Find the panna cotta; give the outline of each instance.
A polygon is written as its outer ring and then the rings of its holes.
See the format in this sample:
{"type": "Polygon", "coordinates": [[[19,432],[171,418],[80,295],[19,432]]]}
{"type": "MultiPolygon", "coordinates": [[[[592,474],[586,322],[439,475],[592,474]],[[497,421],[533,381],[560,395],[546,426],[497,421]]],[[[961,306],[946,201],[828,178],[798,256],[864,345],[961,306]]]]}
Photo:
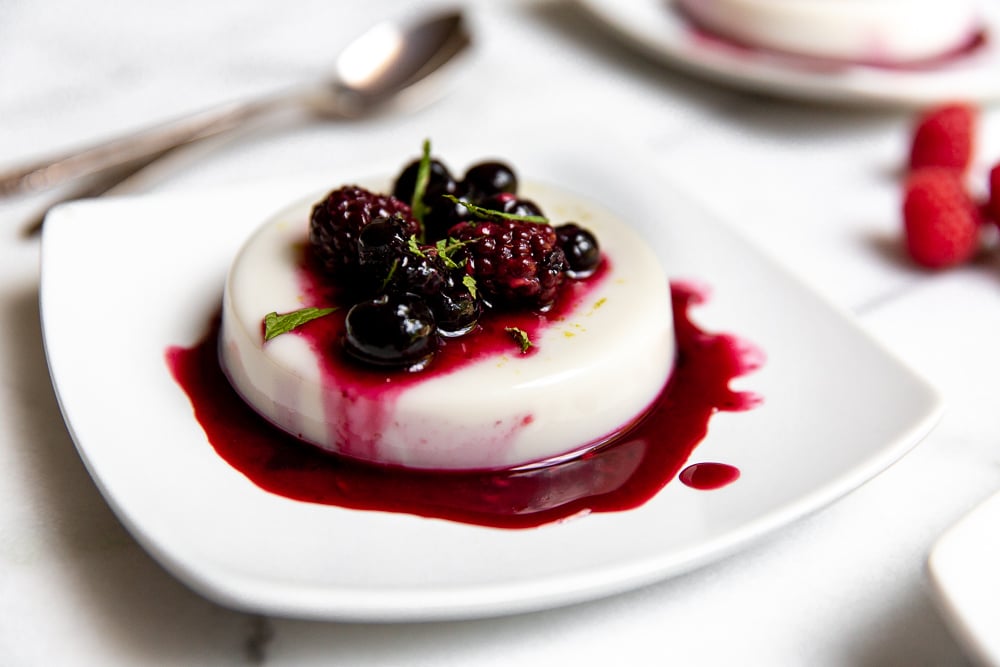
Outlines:
{"type": "Polygon", "coordinates": [[[433,470],[489,470],[513,468],[569,456],[602,443],[639,419],[661,394],[672,373],[675,351],[668,279],[654,252],[626,223],[601,206],[554,187],[528,183],[522,194],[540,204],[551,220],[572,220],[589,229],[600,241],[602,264],[590,278],[567,281],[557,302],[546,311],[510,312],[500,309],[483,316],[469,335],[442,338],[437,355],[417,370],[387,370],[358,363],[343,352],[345,307],[286,334],[264,341],[265,316],[327,305],[323,290],[310,277],[304,260],[313,198],[294,205],[265,222],[237,254],[226,280],[219,348],[222,367],[234,388],[257,412],[288,433],[328,451],[373,463],[433,470]]]}
{"type": "Polygon", "coordinates": [[[691,19],[713,33],[747,46],[812,57],[880,65],[898,65],[932,59],[957,51],[971,43],[982,28],[982,20],[976,0],[827,0],[678,0],[679,6],[691,19]]]}

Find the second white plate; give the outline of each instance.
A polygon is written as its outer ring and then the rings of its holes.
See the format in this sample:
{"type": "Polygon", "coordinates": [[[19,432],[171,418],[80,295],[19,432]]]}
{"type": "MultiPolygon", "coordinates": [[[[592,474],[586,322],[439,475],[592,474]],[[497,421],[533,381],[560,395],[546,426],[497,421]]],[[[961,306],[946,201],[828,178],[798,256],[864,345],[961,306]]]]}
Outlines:
{"type": "Polygon", "coordinates": [[[663,61],[726,85],[780,95],[838,104],[855,104],[918,107],[954,100],[985,103],[1000,101],[1000,8],[985,2],[986,35],[982,44],[968,53],[934,66],[907,68],[890,68],[862,65],[822,65],[790,55],[728,47],[704,38],[676,8],[671,0],[579,0],[591,13],[626,39],[663,61]]]}

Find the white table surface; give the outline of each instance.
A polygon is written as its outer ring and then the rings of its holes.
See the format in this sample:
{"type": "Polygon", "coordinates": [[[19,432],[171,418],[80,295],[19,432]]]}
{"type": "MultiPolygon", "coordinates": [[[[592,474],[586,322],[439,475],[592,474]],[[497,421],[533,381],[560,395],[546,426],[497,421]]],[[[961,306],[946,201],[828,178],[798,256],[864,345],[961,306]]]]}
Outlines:
{"type": "MultiPolygon", "coordinates": [[[[196,595],[159,567],[120,526],[85,471],[62,421],[48,378],[38,322],[38,240],[21,238],[21,224],[60,192],[0,200],[0,502],[0,665],[186,665],[229,664],[318,665],[966,665],[966,660],[933,606],[924,569],[929,548],[946,528],[1000,486],[1000,426],[996,382],[1000,375],[1000,252],[958,270],[933,275],[913,268],[900,253],[898,169],[905,155],[912,114],[901,110],[834,109],[728,91],[667,70],[639,56],[568,2],[483,2],[469,3],[478,47],[457,91],[420,112],[351,123],[303,123],[259,128],[182,154],[129,184],[131,192],[201,189],[341,166],[367,151],[414,153],[414,146],[398,146],[399,135],[446,136],[455,125],[493,127],[572,123],[608,125],[649,148],[665,179],[702,201],[832,301],[857,315],[861,324],[937,385],[949,406],[943,421],[910,455],[848,497],[721,562],[637,591],[572,607],[492,620],[404,625],[336,624],[261,617],[227,610],[196,595]]],[[[14,0],[0,4],[0,166],[317,74],[345,40],[379,18],[413,9],[405,0],[273,3],[206,3],[182,0],[135,3],[14,0]]],[[[977,168],[982,171],[1000,158],[1000,108],[986,112],[977,168]]]]}

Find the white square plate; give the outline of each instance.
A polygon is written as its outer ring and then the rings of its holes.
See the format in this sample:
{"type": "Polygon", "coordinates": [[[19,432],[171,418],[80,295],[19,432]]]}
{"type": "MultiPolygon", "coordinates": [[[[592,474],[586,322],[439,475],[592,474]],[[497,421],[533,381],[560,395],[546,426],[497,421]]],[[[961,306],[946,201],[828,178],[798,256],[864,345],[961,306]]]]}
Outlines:
{"type": "Polygon", "coordinates": [[[700,566],[842,496],[893,463],[929,431],[941,412],[937,393],[854,325],[695,204],[660,182],[642,156],[604,149],[599,156],[578,142],[557,146],[491,138],[438,151],[451,165],[464,166],[501,150],[523,175],[583,194],[631,222],[654,246],[672,277],[695,280],[712,287],[713,297],[692,314],[706,329],[732,332],[759,345],[769,358],[761,370],[738,381],[741,388],[763,395],[765,404],[749,412],[717,414],[691,461],[724,461],[741,469],[740,481],[715,491],[697,491],[674,481],[640,509],[592,515],[528,530],[501,530],[401,514],[349,510],[294,501],[262,491],[221,459],[206,440],[185,394],[172,378],[163,357],[168,346],[194,344],[218,308],[227,265],[247,235],[274,212],[302,195],[376,173],[392,174],[406,158],[395,157],[376,167],[301,179],[292,184],[240,188],[227,192],[158,195],[73,203],[54,210],[46,221],[43,243],[41,305],[46,350],[59,401],[80,454],[108,502],[137,540],[172,573],[206,596],[229,606],[271,614],[330,619],[377,620],[439,619],[495,615],[560,605],[625,590],[700,566]]]}
{"type": "Polygon", "coordinates": [[[1000,615],[1000,535],[1000,492],[976,508],[943,535],[934,546],[928,560],[928,571],[938,606],[956,638],[962,643],[976,664],[985,667],[1000,667],[1000,633],[996,624],[1000,615]]]}

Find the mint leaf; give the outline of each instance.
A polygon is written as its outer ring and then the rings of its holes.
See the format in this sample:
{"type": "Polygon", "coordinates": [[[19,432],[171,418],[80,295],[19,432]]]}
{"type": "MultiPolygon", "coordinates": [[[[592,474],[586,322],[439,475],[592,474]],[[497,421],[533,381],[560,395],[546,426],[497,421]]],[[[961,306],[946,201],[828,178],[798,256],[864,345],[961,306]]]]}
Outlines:
{"type": "Polygon", "coordinates": [[[462,282],[469,292],[474,299],[477,298],[477,286],[475,278],[471,275],[465,274],[462,279],[462,282]]]}
{"type": "Polygon", "coordinates": [[[415,235],[411,235],[408,240],[408,250],[412,253],[420,257],[425,257],[425,255],[419,247],[417,238],[415,235]]]}
{"type": "Polygon", "coordinates": [[[397,258],[395,258],[387,274],[380,285],[379,292],[383,292],[388,286],[391,282],[400,264],[400,260],[397,258]]]}
{"type": "Polygon", "coordinates": [[[266,314],[264,320],[265,329],[264,338],[265,342],[301,326],[311,321],[327,315],[338,309],[334,308],[321,308],[309,307],[283,314],[273,312],[266,314]]]}
{"type": "Polygon", "coordinates": [[[466,260],[463,258],[461,263],[455,262],[452,256],[456,251],[469,244],[477,241],[484,237],[478,237],[463,241],[459,241],[453,238],[449,237],[450,238],[438,240],[435,245],[439,256],[443,261],[446,267],[450,269],[457,269],[464,265],[466,260]]]}
{"type": "Polygon", "coordinates": [[[411,200],[411,209],[413,216],[421,226],[421,240],[423,240],[423,220],[428,210],[423,200],[430,177],[431,149],[430,141],[425,138],[422,148],[422,154],[417,173],[413,194],[411,200]]]}
{"type": "Polygon", "coordinates": [[[477,206],[467,201],[449,194],[443,194],[442,196],[452,202],[464,206],[472,214],[481,219],[499,219],[528,222],[544,224],[549,224],[549,219],[543,216],[521,215],[512,214],[477,206]]]}
{"type": "Polygon", "coordinates": [[[519,346],[522,354],[526,354],[533,345],[527,333],[519,328],[513,327],[505,327],[505,330],[519,346]]]}

